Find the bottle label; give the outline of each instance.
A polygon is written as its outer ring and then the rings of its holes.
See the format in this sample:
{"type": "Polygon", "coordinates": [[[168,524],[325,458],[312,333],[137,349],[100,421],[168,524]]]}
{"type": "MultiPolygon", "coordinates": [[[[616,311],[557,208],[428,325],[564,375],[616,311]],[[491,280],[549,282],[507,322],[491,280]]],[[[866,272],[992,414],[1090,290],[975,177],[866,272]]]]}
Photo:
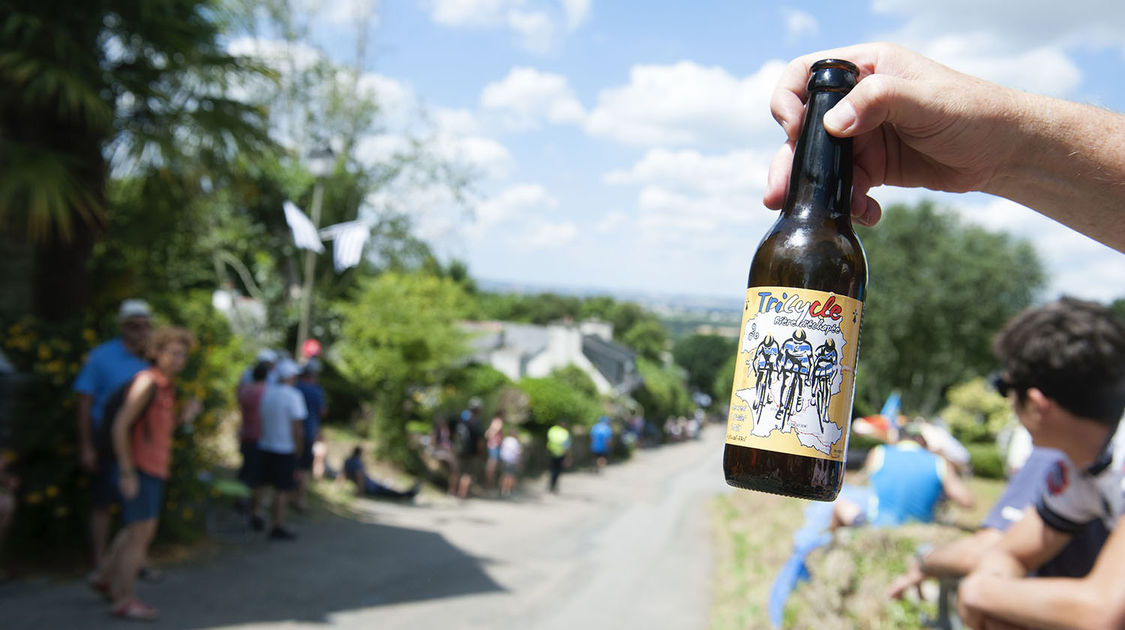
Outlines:
{"type": "Polygon", "coordinates": [[[862,302],[853,298],[820,291],[782,287],[751,287],[747,291],[738,350],[726,441],[730,444],[839,461],[844,459],[853,400],[855,371],[857,364],[862,302]]]}

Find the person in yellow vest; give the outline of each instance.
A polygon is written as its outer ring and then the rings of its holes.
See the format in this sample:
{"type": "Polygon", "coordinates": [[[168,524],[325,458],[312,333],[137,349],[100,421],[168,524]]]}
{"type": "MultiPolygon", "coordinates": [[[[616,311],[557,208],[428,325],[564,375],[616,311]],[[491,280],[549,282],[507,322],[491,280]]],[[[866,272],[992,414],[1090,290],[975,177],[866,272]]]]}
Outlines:
{"type": "Polygon", "coordinates": [[[547,447],[550,457],[550,475],[549,492],[558,493],[558,480],[564,465],[569,457],[571,445],[571,436],[568,429],[569,423],[565,418],[560,420],[547,431],[547,447]]]}

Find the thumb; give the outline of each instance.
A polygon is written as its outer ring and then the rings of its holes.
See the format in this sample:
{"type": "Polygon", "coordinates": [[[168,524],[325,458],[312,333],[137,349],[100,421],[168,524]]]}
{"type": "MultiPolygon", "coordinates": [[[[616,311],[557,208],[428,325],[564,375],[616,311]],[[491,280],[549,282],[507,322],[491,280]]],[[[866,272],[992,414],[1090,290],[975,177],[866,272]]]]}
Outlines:
{"type": "Polygon", "coordinates": [[[860,81],[848,95],[824,115],[824,126],[829,133],[838,137],[852,137],[871,131],[888,122],[895,123],[914,106],[918,100],[909,96],[909,84],[900,78],[884,75],[874,74],[860,81]]]}

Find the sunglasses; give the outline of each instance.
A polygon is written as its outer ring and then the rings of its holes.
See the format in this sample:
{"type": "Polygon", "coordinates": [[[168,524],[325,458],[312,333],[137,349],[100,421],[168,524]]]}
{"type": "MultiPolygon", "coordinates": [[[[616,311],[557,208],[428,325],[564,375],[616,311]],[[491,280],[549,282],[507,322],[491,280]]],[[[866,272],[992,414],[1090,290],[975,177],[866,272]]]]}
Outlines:
{"type": "Polygon", "coordinates": [[[989,383],[1001,396],[1006,398],[1009,392],[1016,391],[1019,389],[1017,385],[1009,380],[1007,377],[1000,373],[994,373],[988,379],[989,383]]]}

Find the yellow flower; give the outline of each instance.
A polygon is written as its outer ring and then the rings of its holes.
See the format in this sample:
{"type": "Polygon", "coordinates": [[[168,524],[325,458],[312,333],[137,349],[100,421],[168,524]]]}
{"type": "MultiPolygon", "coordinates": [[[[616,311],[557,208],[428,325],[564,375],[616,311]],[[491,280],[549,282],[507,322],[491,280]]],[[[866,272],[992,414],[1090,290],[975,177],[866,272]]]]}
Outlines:
{"type": "Polygon", "coordinates": [[[82,334],[83,339],[89,344],[93,344],[97,338],[96,333],[91,329],[85,329],[82,334]]]}
{"type": "Polygon", "coordinates": [[[48,360],[51,356],[51,351],[49,347],[45,344],[40,344],[38,348],[38,355],[40,360],[44,361],[48,360]]]}
{"type": "Polygon", "coordinates": [[[181,513],[182,518],[185,520],[191,520],[194,515],[193,510],[189,508],[185,508],[181,513]]]}
{"type": "Polygon", "coordinates": [[[57,518],[62,518],[66,517],[69,513],[69,508],[66,506],[59,506],[55,508],[54,512],[57,518]]]}
{"type": "Polygon", "coordinates": [[[48,498],[53,498],[59,494],[59,489],[56,485],[48,486],[45,492],[48,498]]]}
{"type": "Polygon", "coordinates": [[[36,504],[42,502],[42,497],[41,493],[37,492],[30,492],[26,497],[26,503],[31,504],[36,504]]]}

